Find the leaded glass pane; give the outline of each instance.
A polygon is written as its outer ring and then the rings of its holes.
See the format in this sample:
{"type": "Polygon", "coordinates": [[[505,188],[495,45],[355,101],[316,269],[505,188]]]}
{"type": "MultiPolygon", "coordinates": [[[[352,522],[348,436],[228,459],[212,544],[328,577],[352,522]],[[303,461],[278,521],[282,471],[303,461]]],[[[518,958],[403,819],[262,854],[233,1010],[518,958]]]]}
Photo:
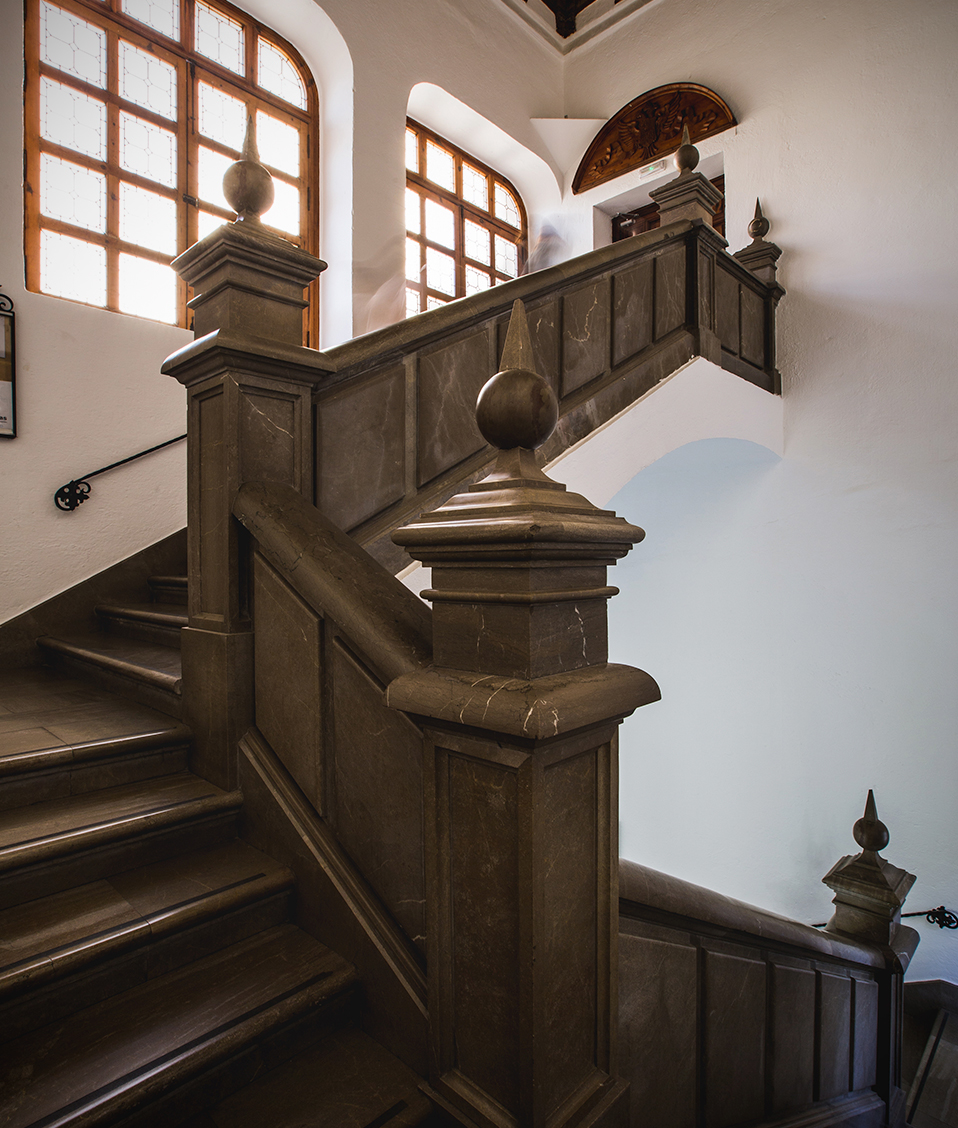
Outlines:
{"type": "Polygon", "coordinates": [[[119,222],[119,237],[124,241],[175,256],[177,248],[177,212],[175,200],[132,184],[121,182],[119,196],[120,213],[119,222]]]}
{"type": "Polygon", "coordinates": [[[295,127],[262,111],[256,111],[256,139],[260,158],[263,163],[297,178],[300,170],[300,132],[295,127]]]}
{"type": "Polygon", "coordinates": [[[100,306],[106,306],[106,248],[57,232],[43,229],[41,233],[40,260],[40,289],[43,293],[100,306]]]}
{"type": "Polygon", "coordinates": [[[407,128],[405,132],[405,150],[406,168],[411,171],[415,172],[419,172],[419,160],[418,137],[414,131],[407,128]]]}
{"type": "Polygon", "coordinates": [[[195,6],[195,32],[194,45],[197,52],[239,75],[245,75],[245,33],[243,25],[216,9],[198,0],[195,6]]]}
{"type": "Polygon", "coordinates": [[[107,142],[106,107],[105,103],[43,76],[40,83],[40,132],[44,139],[99,160],[105,160],[107,142]]]}
{"type": "Polygon", "coordinates": [[[453,154],[435,144],[427,139],[426,146],[426,170],[425,175],[436,184],[451,191],[455,191],[455,163],[453,154]]]}
{"type": "Polygon", "coordinates": [[[496,181],[494,190],[495,212],[496,217],[518,229],[521,225],[520,213],[515,199],[505,186],[496,181]]]}
{"type": "Polygon", "coordinates": [[[415,234],[421,234],[420,195],[407,187],[405,197],[406,230],[415,234]]]}
{"type": "Polygon", "coordinates": [[[257,79],[260,86],[302,110],[307,109],[307,96],[306,89],[297,67],[287,55],[263,37],[259,37],[257,44],[257,79]]]}
{"type": "Polygon", "coordinates": [[[133,44],[121,40],[119,44],[119,92],[121,97],[166,118],[175,120],[177,108],[177,75],[175,67],[147,51],[142,50],[133,44]]]}
{"type": "Polygon", "coordinates": [[[427,295],[427,309],[430,310],[442,307],[443,306],[449,303],[447,301],[432,295],[427,295]]]}
{"type": "Polygon", "coordinates": [[[247,108],[245,102],[205,82],[198,82],[198,127],[201,134],[239,152],[242,148],[247,124],[247,108]]]}
{"type": "Polygon", "coordinates": [[[426,238],[450,249],[455,250],[455,215],[452,210],[428,198],[425,202],[425,230],[426,238]]]}
{"type": "Polygon", "coordinates": [[[455,296],[455,260],[449,255],[435,249],[426,247],[426,275],[428,288],[455,296]]]}
{"type": "Polygon", "coordinates": [[[122,110],[120,114],[120,165],[125,170],[150,179],[172,189],[176,184],[177,137],[174,133],[122,110]]]}
{"type": "Polygon", "coordinates": [[[419,290],[406,288],[406,317],[415,315],[421,312],[421,300],[419,290]]]}
{"type": "Polygon", "coordinates": [[[421,245],[416,239],[406,238],[406,279],[419,283],[421,279],[422,268],[421,257],[421,245]]]}
{"type": "Polygon", "coordinates": [[[270,209],[261,215],[263,222],[293,236],[298,236],[300,232],[300,192],[296,187],[274,176],[273,180],[274,194],[274,202],[270,209]]]}
{"type": "Polygon", "coordinates": [[[45,216],[94,231],[106,232],[106,177],[98,172],[48,154],[41,154],[40,200],[40,211],[45,216]]]}
{"type": "Polygon", "coordinates": [[[495,266],[497,271],[514,278],[518,271],[518,250],[516,245],[496,234],[495,239],[495,266]]]}
{"type": "Polygon", "coordinates": [[[492,280],[489,274],[467,264],[465,267],[465,290],[467,296],[481,291],[488,288],[492,285],[492,280]]]}
{"type": "Polygon", "coordinates": [[[64,72],[96,86],[106,87],[106,32],[75,15],[43,1],[40,6],[40,56],[42,61],[64,72]]]}
{"type": "Polygon", "coordinates": [[[198,212],[198,239],[201,240],[205,238],[215,230],[229,221],[220,216],[202,210],[198,212]]]}
{"type": "Polygon", "coordinates": [[[176,276],[171,267],[132,255],[123,253],[119,257],[119,307],[122,312],[172,324],[176,322],[176,276]]]}
{"type": "Polygon", "coordinates": [[[490,232],[484,227],[466,219],[464,225],[464,252],[467,257],[488,265],[490,264],[490,232]]]}
{"type": "Polygon", "coordinates": [[[233,212],[223,193],[223,178],[226,171],[234,161],[232,157],[201,146],[198,149],[198,195],[202,200],[231,212],[233,212]]]}
{"type": "Polygon", "coordinates": [[[179,0],[123,0],[122,7],[123,12],[166,36],[177,41],[180,39],[179,0]]]}
{"type": "Polygon", "coordinates": [[[488,182],[486,174],[472,167],[464,162],[462,168],[462,176],[463,180],[462,195],[466,201],[484,210],[488,210],[489,205],[488,196],[488,182]]]}

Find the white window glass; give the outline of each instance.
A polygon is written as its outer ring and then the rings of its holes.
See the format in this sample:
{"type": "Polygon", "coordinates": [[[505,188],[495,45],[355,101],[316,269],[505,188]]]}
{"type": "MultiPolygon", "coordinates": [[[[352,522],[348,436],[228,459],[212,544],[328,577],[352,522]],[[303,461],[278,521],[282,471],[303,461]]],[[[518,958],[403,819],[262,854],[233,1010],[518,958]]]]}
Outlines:
{"type": "Polygon", "coordinates": [[[129,254],[119,254],[119,307],[122,312],[171,324],[176,322],[176,276],[171,267],[129,254]]]}
{"type": "Polygon", "coordinates": [[[209,203],[231,212],[233,212],[223,193],[223,178],[226,171],[234,161],[232,157],[202,146],[198,147],[198,196],[209,203]]]}
{"type": "Polygon", "coordinates": [[[40,120],[41,136],[46,140],[100,160],[106,159],[107,132],[105,103],[45,77],[40,82],[40,120]]]}
{"type": "Polygon", "coordinates": [[[198,240],[204,239],[219,227],[230,222],[222,217],[201,210],[198,214],[198,240]]]}
{"type": "Polygon", "coordinates": [[[406,278],[417,283],[421,280],[422,267],[421,258],[421,246],[418,240],[407,238],[406,243],[406,278]]]}
{"type": "Polygon", "coordinates": [[[256,111],[256,140],[260,158],[263,163],[297,178],[300,170],[300,133],[295,127],[262,111],[256,111]]]}
{"type": "Polygon", "coordinates": [[[177,223],[176,204],[173,199],[122,181],[119,187],[119,232],[121,240],[175,256],[177,248],[177,223]]]}
{"type": "Polygon", "coordinates": [[[175,67],[151,54],[126,41],[119,41],[119,91],[121,97],[168,119],[175,119],[177,108],[177,76],[175,67]]]}
{"type": "Polygon", "coordinates": [[[467,296],[481,291],[488,288],[492,285],[492,280],[489,274],[467,264],[465,267],[465,288],[467,296]]]}
{"type": "Polygon", "coordinates": [[[436,184],[451,191],[455,191],[455,166],[453,154],[427,140],[426,145],[426,170],[425,175],[436,184]]]}
{"type": "Polygon", "coordinates": [[[494,195],[495,203],[495,216],[514,227],[519,228],[521,224],[520,214],[515,200],[511,193],[500,183],[496,183],[494,195]]]}
{"type": "Polygon", "coordinates": [[[427,309],[430,310],[442,307],[446,304],[448,304],[447,300],[441,299],[430,294],[427,298],[427,309]]]}
{"type": "Polygon", "coordinates": [[[274,176],[273,180],[274,194],[274,202],[268,211],[264,212],[261,217],[263,222],[288,234],[295,236],[300,234],[300,192],[296,187],[274,176]]]}
{"type": "Polygon", "coordinates": [[[496,234],[495,239],[495,267],[498,272],[514,277],[518,274],[518,250],[515,244],[496,234]]]}
{"type": "Polygon", "coordinates": [[[427,198],[425,202],[425,230],[426,238],[450,249],[455,249],[455,216],[453,210],[427,198]]]}
{"type": "Polygon", "coordinates": [[[43,215],[93,231],[102,232],[106,231],[106,179],[103,174],[47,154],[41,154],[40,210],[43,215]]]}
{"type": "Polygon", "coordinates": [[[490,234],[488,230],[480,225],[466,219],[464,225],[464,233],[465,253],[466,257],[476,260],[487,265],[490,265],[490,234]]]}
{"type": "Polygon", "coordinates": [[[488,210],[488,183],[486,174],[472,167],[464,162],[462,169],[463,184],[462,195],[466,201],[484,210],[488,210]]]}
{"type": "Polygon", "coordinates": [[[106,303],[106,253],[105,248],[54,231],[42,230],[41,235],[40,288],[42,292],[103,307],[106,303]]]}
{"type": "Polygon", "coordinates": [[[245,75],[245,35],[243,26],[222,12],[197,0],[195,7],[195,32],[194,45],[197,52],[239,75],[245,75]]]}
{"type": "Polygon", "coordinates": [[[226,93],[207,83],[198,82],[198,127],[201,134],[238,152],[242,149],[247,123],[247,108],[243,101],[226,93]]]}
{"type": "Polygon", "coordinates": [[[123,0],[122,9],[124,13],[175,41],[180,39],[179,10],[179,0],[123,0]]]}
{"type": "Polygon", "coordinates": [[[305,86],[297,68],[285,53],[260,36],[257,43],[257,81],[261,87],[303,110],[307,109],[307,95],[305,86]]]}
{"type": "Polygon", "coordinates": [[[42,2],[40,6],[40,56],[43,62],[93,85],[106,87],[106,35],[105,31],[49,3],[42,2]]]}
{"type": "Polygon", "coordinates": [[[405,195],[406,229],[410,232],[419,235],[421,231],[420,198],[416,192],[407,187],[405,195]]]}
{"type": "Polygon", "coordinates": [[[120,116],[120,165],[125,170],[150,179],[172,189],[176,183],[177,138],[174,133],[122,110],[120,116]]]}
{"type": "Polygon", "coordinates": [[[406,289],[406,317],[415,315],[421,312],[420,294],[418,290],[406,289]]]}
{"type": "Polygon", "coordinates": [[[428,288],[437,290],[444,294],[455,295],[455,260],[450,256],[433,248],[426,248],[426,275],[428,288]]]}
{"type": "Polygon", "coordinates": [[[405,132],[405,144],[406,168],[411,171],[415,172],[419,172],[419,160],[418,137],[415,132],[407,128],[405,132]]]}

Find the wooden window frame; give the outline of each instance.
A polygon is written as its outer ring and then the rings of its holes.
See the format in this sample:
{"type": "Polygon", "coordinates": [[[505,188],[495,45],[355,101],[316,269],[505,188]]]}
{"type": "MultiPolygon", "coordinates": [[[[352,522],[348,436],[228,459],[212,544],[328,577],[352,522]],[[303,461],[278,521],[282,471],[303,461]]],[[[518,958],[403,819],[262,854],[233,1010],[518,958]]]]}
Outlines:
{"type": "MultiPolygon", "coordinates": [[[[25,0],[25,60],[24,247],[27,289],[41,294],[41,229],[61,232],[106,250],[106,305],[79,302],[119,313],[119,259],[121,252],[168,266],[172,256],[119,239],[119,185],[121,181],[146,188],[176,202],[177,256],[197,241],[200,210],[231,221],[234,213],[198,197],[198,165],[200,145],[237,159],[240,153],[198,133],[198,91],[201,80],[245,102],[249,114],[262,110],[296,128],[300,136],[300,167],[298,176],[272,169],[276,178],[294,185],[300,192],[300,235],[276,232],[314,255],[318,253],[318,95],[306,63],[290,43],[251,16],[223,0],[202,0],[244,27],[245,76],[239,76],[193,48],[195,0],[179,0],[180,41],[169,38],[121,11],[122,0],[48,0],[51,4],[104,30],[107,42],[106,88],[91,85],[41,61],[40,0],[25,0]],[[101,161],[41,138],[40,87],[44,76],[107,104],[107,156],[101,161]],[[41,214],[41,154],[57,156],[106,176],[106,232],[95,232],[41,214]],[[120,167],[119,124],[122,109],[177,135],[176,186],[171,189],[120,167]],[[177,111],[175,122],[120,97],[119,44],[120,38],[176,67],[177,111]],[[288,56],[298,72],[306,91],[306,109],[300,109],[255,83],[259,36],[288,56]]],[[[304,344],[318,339],[318,282],[308,287],[309,307],[304,313],[304,344]]],[[[191,327],[192,315],[187,306],[190,295],[184,281],[177,279],[177,326],[191,327]]]]}
{"type": "Polygon", "coordinates": [[[521,274],[527,257],[528,226],[526,209],[518,191],[508,178],[441,136],[412,119],[407,118],[406,127],[417,135],[418,172],[406,168],[406,189],[412,189],[419,196],[420,218],[420,233],[416,234],[407,229],[406,237],[420,243],[420,277],[418,282],[406,277],[406,291],[418,293],[420,311],[426,311],[430,299],[441,304],[466,296],[465,273],[467,264],[488,274],[493,278],[492,286],[514,277],[495,269],[495,234],[505,238],[517,246],[517,275],[521,274]],[[425,203],[429,198],[452,209],[455,214],[455,250],[428,240],[425,233],[425,203]],[[427,248],[432,248],[453,258],[455,263],[455,295],[450,295],[428,286],[425,267],[427,248]],[[426,144],[430,141],[450,153],[454,159],[455,192],[445,188],[426,178],[426,144]],[[464,199],[462,192],[462,163],[485,174],[490,208],[486,211],[464,199]],[[465,223],[467,219],[490,231],[490,263],[486,264],[465,255],[465,223]],[[515,228],[494,215],[494,190],[497,183],[504,187],[515,201],[520,218],[520,228],[515,228]]]}

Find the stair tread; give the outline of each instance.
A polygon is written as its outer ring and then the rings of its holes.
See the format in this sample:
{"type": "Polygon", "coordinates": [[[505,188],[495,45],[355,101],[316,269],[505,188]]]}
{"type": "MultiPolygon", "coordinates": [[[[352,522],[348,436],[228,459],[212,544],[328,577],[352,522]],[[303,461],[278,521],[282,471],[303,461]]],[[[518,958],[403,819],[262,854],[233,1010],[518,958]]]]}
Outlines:
{"type": "Polygon", "coordinates": [[[420,1078],[380,1045],[356,1028],[345,1028],[263,1075],[212,1108],[201,1118],[183,1128],[263,1128],[267,1124],[272,1128],[365,1128],[373,1122],[386,1125],[400,1121],[405,1124],[415,1124],[430,1111],[431,1105],[417,1090],[420,1078]]]}
{"type": "Polygon", "coordinates": [[[0,1070],[0,1117],[6,1128],[25,1128],[65,1110],[89,1123],[112,1118],[227,1057],[276,1026],[344,995],[356,982],[354,970],[343,959],[292,925],[281,925],[37,1030],[10,1046],[0,1070]]]}
{"type": "Polygon", "coordinates": [[[95,610],[98,615],[166,626],[183,628],[188,622],[188,614],[182,605],[156,602],[113,604],[106,603],[97,605],[95,610]]]}
{"type": "Polygon", "coordinates": [[[237,839],[228,843],[158,862],[0,911],[0,996],[18,991],[103,958],[109,952],[144,943],[208,916],[217,915],[292,885],[292,875],[285,867],[237,839]]]}
{"type": "Polygon", "coordinates": [[[177,647],[106,634],[88,634],[67,639],[43,638],[36,640],[41,649],[49,650],[100,666],[135,679],[146,680],[175,694],[180,694],[182,670],[181,653],[177,647]]]}
{"type": "Polygon", "coordinates": [[[228,794],[187,771],[142,782],[122,785],[0,812],[0,871],[38,860],[44,856],[84,848],[88,843],[121,837],[138,829],[147,830],[156,825],[166,825],[202,812],[205,808],[238,805],[242,799],[238,792],[228,794]]]}

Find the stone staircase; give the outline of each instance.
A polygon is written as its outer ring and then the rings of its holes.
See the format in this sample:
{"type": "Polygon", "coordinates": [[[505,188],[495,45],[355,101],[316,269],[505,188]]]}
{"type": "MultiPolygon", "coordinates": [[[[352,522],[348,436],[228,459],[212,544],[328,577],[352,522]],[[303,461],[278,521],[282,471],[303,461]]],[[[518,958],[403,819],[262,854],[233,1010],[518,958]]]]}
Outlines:
{"type": "Polygon", "coordinates": [[[423,1122],[431,1110],[413,1073],[355,1027],[360,985],[353,967],[294,924],[294,892],[291,872],[238,838],[242,794],[224,792],[188,771],[190,732],[180,721],[179,629],[185,622],[185,578],[161,577],[152,581],[150,603],[97,606],[98,631],[66,639],[39,640],[48,667],[25,668],[0,678],[0,1124],[5,1128],[77,1125],[304,1126],[401,1128],[423,1122]]]}

